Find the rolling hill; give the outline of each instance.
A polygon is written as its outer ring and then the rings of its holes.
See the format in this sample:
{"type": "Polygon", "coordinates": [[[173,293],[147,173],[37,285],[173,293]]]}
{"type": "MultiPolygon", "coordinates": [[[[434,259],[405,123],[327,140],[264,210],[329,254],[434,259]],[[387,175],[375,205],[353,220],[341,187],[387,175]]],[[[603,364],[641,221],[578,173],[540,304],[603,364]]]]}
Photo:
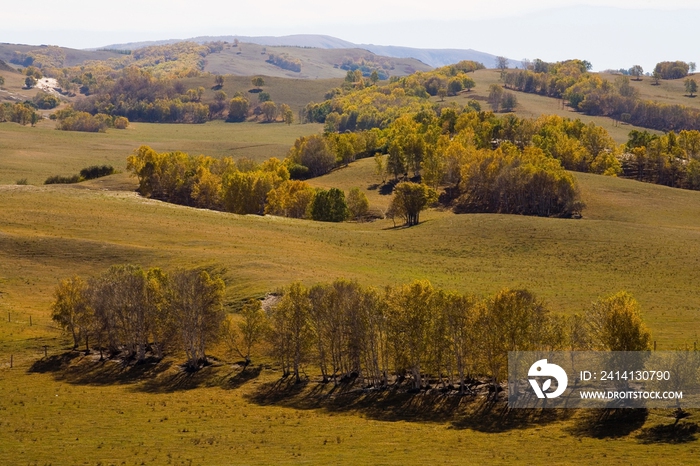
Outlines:
{"type": "MultiPolygon", "coordinates": [[[[495,55],[470,49],[425,49],[408,47],[376,45],[372,44],[356,44],[326,35],[299,34],[286,36],[240,36],[236,35],[226,36],[203,36],[191,38],[186,40],[202,43],[212,41],[224,41],[231,42],[237,40],[242,42],[268,46],[296,47],[326,49],[362,49],[372,52],[377,55],[398,58],[412,58],[418,60],[431,67],[439,67],[455,63],[462,60],[471,60],[483,63],[487,67],[493,67],[496,59],[495,55]]],[[[127,49],[136,49],[147,46],[175,43],[182,40],[172,39],[170,40],[142,42],[109,45],[104,48],[127,49]]],[[[512,66],[520,66],[520,62],[516,60],[510,60],[512,66]]]]}

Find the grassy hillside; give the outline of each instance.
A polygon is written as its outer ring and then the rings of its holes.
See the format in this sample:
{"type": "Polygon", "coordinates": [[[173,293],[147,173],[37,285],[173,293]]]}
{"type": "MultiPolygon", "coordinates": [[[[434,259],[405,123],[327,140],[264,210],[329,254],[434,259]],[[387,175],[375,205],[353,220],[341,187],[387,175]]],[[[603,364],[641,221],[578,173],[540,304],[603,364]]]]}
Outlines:
{"type": "MultiPolygon", "coordinates": [[[[618,143],[627,143],[629,132],[634,129],[642,131],[646,129],[618,122],[606,117],[590,116],[574,111],[567,106],[563,105],[562,100],[534,94],[508,90],[516,95],[518,103],[514,113],[521,117],[536,118],[544,114],[554,114],[573,119],[580,119],[585,122],[593,122],[597,125],[605,128],[618,143]]],[[[476,81],[476,87],[468,92],[463,92],[457,96],[444,98],[446,102],[454,101],[462,105],[466,104],[468,100],[473,99],[477,100],[485,111],[490,109],[487,100],[489,93],[488,87],[493,83],[502,85],[500,78],[500,70],[477,70],[469,75],[476,81]]],[[[641,89],[645,86],[655,88],[655,86],[650,86],[648,77],[642,85],[634,84],[641,89]]],[[[682,100],[680,96],[671,103],[685,103],[695,99],[688,99],[682,100]]],[[[671,85],[675,87],[677,83],[669,84],[664,81],[664,85],[671,85]]],[[[613,81],[615,76],[604,76],[613,81]]],[[[647,130],[653,133],[662,134],[658,131],[647,130]]],[[[647,96],[653,100],[660,100],[655,97],[647,96]]],[[[437,96],[432,100],[439,101],[437,96]]]]}
{"type": "Polygon", "coordinates": [[[241,43],[238,48],[230,46],[219,52],[207,56],[207,63],[204,70],[219,74],[227,74],[247,76],[258,75],[304,79],[314,79],[341,78],[345,76],[347,72],[339,67],[347,58],[356,61],[363,59],[368,61],[383,60],[390,64],[389,74],[393,76],[404,76],[417,71],[428,71],[431,67],[417,60],[409,58],[392,58],[380,57],[368,51],[359,49],[328,49],[314,48],[265,46],[247,43],[241,43]],[[286,70],[266,62],[269,53],[278,54],[286,54],[301,61],[301,72],[296,72],[286,70]]]}
{"type": "Polygon", "coordinates": [[[3,155],[0,161],[0,184],[14,184],[18,179],[27,178],[30,184],[41,184],[49,175],[72,175],[88,165],[109,164],[120,170],[126,170],[126,156],[141,145],[146,144],[159,151],[173,151],[178,150],[194,154],[204,154],[218,157],[229,156],[235,159],[245,157],[261,161],[273,157],[284,158],[289,148],[299,135],[316,133],[322,129],[320,124],[297,125],[248,123],[225,123],[221,121],[213,121],[202,125],[133,123],[125,130],[109,130],[105,133],[93,133],[57,131],[53,121],[45,120],[35,127],[24,127],[14,123],[0,123],[0,151],[3,155]]]}
{"type": "MultiPolygon", "coordinates": [[[[653,81],[651,77],[642,77],[642,81],[634,81],[630,75],[630,83],[639,93],[641,99],[657,101],[662,103],[671,104],[683,105],[691,107],[700,108],[700,100],[696,97],[691,98],[686,96],[686,94],[684,82],[686,78],[671,80],[661,80],[658,86],[652,85],[653,81]]],[[[601,73],[601,78],[607,79],[613,83],[620,75],[601,73]]],[[[698,81],[700,78],[698,74],[691,74],[689,77],[698,81]]]]}
{"type": "MultiPolygon", "coordinates": [[[[577,173],[588,208],[581,221],[497,215],[454,215],[448,212],[428,212],[418,227],[394,230],[390,222],[329,224],[271,217],[241,216],[188,208],[140,198],[135,193],[104,191],[98,180],[75,186],[1,186],[0,191],[0,380],[2,421],[0,463],[99,464],[144,463],[200,464],[274,461],[283,464],[299,462],[377,461],[394,465],[421,456],[448,463],[467,457],[480,463],[587,462],[655,464],[659,457],[673,455],[674,461],[690,463],[697,454],[697,442],[666,445],[651,428],[673,423],[664,410],[601,425],[591,413],[506,413],[460,399],[397,399],[375,411],[360,403],[349,407],[341,400],[317,408],[305,395],[278,397],[270,384],[280,377],[272,365],[243,372],[225,363],[188,377],[178,370],[176,358],[138,369],[86,359],[42,361],[42,345],[49,345],[49,355],[58,356],[67,346],[48,318],[52,290],[60,278],[76,274],[95,275],[115,263],[137,263],[147,266],[215,265],[227,269],[228,301],[260,295],[295,280],[314,283],[342,276],[367,284],[386,285],[426,277],[442,288],[488,294],[504,286],[527,287],[546,300],[554,310],[568,313],[582,310],[600,296],[626,288],[638,298],[660,349],[697,340],[696,318],[700,221],[700,193],[577,173]]],[[[376,182],[367,159],[314,181],[318,185],[359,185],[365,188],[376,182]]],[[[216,349],[213,353],[225,361],[231,357],[216,349]]]]}
{"type": "MultiPolygon", "coordinates": [[[[284,103],[290,106],[295,111],[295,120],[298,120],[298,112],[310,102],[320,102],[325,100],[324,95],[330,90],[342,84],[344,78],[312,79],[299,79],[264,76],[265,85],[261,87],[263,91],[269,93],[272,100],[278,105],[284,103]]],[[[238,91],[250,100],[252,105],[258,105],[258,93],[249,91],[256,89],[251,85],[251,76],[238,76],[226,75],[222,89],[230,99],[238,91]]],[[[205,103],[213,102],[215,93],[220,89],[214,86],[214,76],[205,75],[197,78],[187,78],[183,80],[187,88],[205,87],[205,92],[202,99],[205,103]]]]}

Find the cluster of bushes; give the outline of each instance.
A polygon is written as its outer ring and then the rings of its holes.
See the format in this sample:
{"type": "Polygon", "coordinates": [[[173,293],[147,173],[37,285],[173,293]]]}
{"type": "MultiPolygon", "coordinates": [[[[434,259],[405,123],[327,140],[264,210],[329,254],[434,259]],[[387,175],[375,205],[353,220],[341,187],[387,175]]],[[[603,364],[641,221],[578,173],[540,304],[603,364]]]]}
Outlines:
{"type": "Polygon", "coordinates": [[[627,151],[621,156],[623,176],[641,181],[687,189],[700,190],[700,132],[695,130],[687,131],[681,131],[677,136],[673,131],[661,136],[633,130],[625,147],[627,151]]]}
{"type": "Polygon", "coordinates": [[[242,214],[269,214],[326,221],[342,221],[355,214],[349,210],[343,191],[336,189],[325,190],[312,188],[306,182],[290,180],[288,165],[273,157],[260,165],[245,159],[235,162],[229,158],[219,159],[203,156],[193,157],[181,152],[157,153],[147,146],[143,146],[127,159],[127,168],[139,178],[139,191],[142,195],[178,204],[242,214]]]}
{"type": "Polygon", "coordinates": [[[461,181],[459,185],[459,197],[455,203],[455,212],[483,212],[502,213],[551,217],[570,217],[579,215],[583,207],[573,175],[563,169],[558,161],[546,156],[541,149],[530,147],[521,152],[514,145],[504,144],[494,151],[480,150],[474,151],[461,168],[461,181]]]}
{"type": "Polygon", "coordinates": [[[31,124],[32,126],[38,122],[41,117],[40,116],[31,105],[24,103],[6,103],[8,102],[0,104],[0,122],[14,122],[23,125],[31,124]]]}
{"type": "Polygon", "coordinates": [[[56,96],[50,93],[39,91],[32,99],[32,103],[37,107],[41,109],[52,109],[56,107],[60,104],[60,99],[56,96]]]}
{"type": "Polygon", "coordinates": [[[381,290],[341,279],[329,284],[320,284],[307,288],[298,282],[289,286],[269,317],[269,343],[285,374],[300,378],[306,364],[312,364],[320,370],[324,381],[356,380],[369,387],[385,386],[397,379],[411,380],[413,391],[436,385],[465,393],[470,391],[470,383],[478,376],[488,376],[496,383],[506,377],[508,351],[578,350],[640,351],[649,349],[650,335],[641,319],[639,305],[629,294],[622,292],[601,300],[584,313],[567,317],[551,313],[546,304],[527,290],[504,289],[486,298],[436,289],[428,281],[418,281],[381,290]]]}
{"type": "Polygon", "coordinates": [[[389,78],[389,69],[387,69],[385,64],[377,60],[363,58],[357,59],[345,57],[343,60],[341,65],[334,65],[337,67],[344,70],[354,72],[359,69],[362,77],[370,78],[374,75],[376,79],[375,82],[379,80],[385,80],[389,78]]]}
{"type": "Polygon", "coordinates": [[[286,54],[269,54],[267,62],[286,70],[297,72],[301,72],[302,65],[301,61],[286,54]]]}
{"type": "Polygon", "coordinates": [[[681,61],[665,61],[656,64],[654,72],[659,75],[663,79],[679,79],[687,76],[690,68],[690,66],[688,63],[681,61]]]}
{"type": "Polygon", "coordinates": [[[128,127],[129,121],[126,117],[109,115],[102,113],[98,113],[94,115],[90,113],[76,110],[71,105],[52,114],[49,118],[57,120],[56,128],[60,130],[69,131],[98,132],[104,132],[107,128],[124,129],[128,127]]]}
{"type": "Polygon", "coordinates": [[[167,352],[184,351],[187,356],[187,367],[193,370],[206,363],[205,348],[219,337],[219,332],[224,319],[223,302],[225,287],[223,280],[201,269],[184,269],[168,273],[158,268],[144,269],[138,266],[128,265],[112,267],[100,276],[86,281],[78,277],[64,280],[57,286],[52,307],[52,319],[73,336],[74,350],[84,343],[86,350],[99,349],[102,358],[105,351],[111,356],[120,356],[128,360],[145,361],[148,353],[161,360],[167,352]]]}
{"type": "Polygon", "coordinates": [[[78,175],[65,176],[57,175],[48,177],[43,184],[71,184],[114,174],[116,170],[111,166],[105,165],[99,166],[98,165],[87,167],[82,169],[78,175]]]}
{"type": "MultiPolygon", "coordinates": [[[[686,106],[666,104],[639,99],[638,92],[630,85],[628,76],[621,76],[613,83],[587,72],[585,63],[577,59],[548,65],[541,70],[517,70],[506,73],[504,80],[506,87],[521,91],[565,99],[571,107],[586,114],[607,116],[639,126],[660,130],[700,129],[700,110],[686,106]]],[[[664,62],[656,66],[669,77],[681,77],[687,75],[688,65],[684,64],[683,73],[679,72],[679,67],[670,62],[664,62]]]]}
{"type": "Polygon", "coordinates": [[[328,93],[324,102],[320,103],[311,102],[305,107],[303,114],[306,121],[326,123],[329,116],[337,125],[337,130],[341,132],[367,130],[374,128],[385,128],[395,119],[406,113],[415,113],[433,109],[434,105],[429,100],[429,96],[442,95],[454,95],[465,89],[469,90],[475,86],[475,81],[465,73],[483,68],[481,64],[469,61],[463,62],[428,72],[420,72],[401,78],[393,77],[388,85],[379,87],[370,85],[377,82],[366,82],[360,70],[350,71],[343,86],[328,93]]]}

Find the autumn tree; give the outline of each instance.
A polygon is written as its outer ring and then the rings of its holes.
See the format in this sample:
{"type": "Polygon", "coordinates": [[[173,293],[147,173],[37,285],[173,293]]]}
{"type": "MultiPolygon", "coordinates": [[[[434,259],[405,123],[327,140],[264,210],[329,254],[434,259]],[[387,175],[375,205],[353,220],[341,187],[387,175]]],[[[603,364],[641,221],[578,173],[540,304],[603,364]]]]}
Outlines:
{"type": "Polygon", "coordinates": [[[236,122],[240,122],[245,121],[248,114],[250,104],[248,100],[243,97],[235,97],[230,100],[229,105],[228,121],[236,122]]]}
{"type": "Polygon", "coordinates": [[[391,202],[394,210],[405,219],[407,227],[419,224],[419,213],[429,205],[437,200],[437,194],[435,191],[424,184],[409,182],[401,182],[394,187],[394,196],[391,202]]]}
{"type": "Polygon", "coordinates": [[[292,375],[298,383],[301,379],[302,365],[309,361],[314,339],[314,333],[310,317],[311,305],[309,298],[309,291],[300,283],[296,282],[289,286],[272,313],[272,342],[273,352],[280,362],[285,376],[292,375]]]}
{"type": "Polygon", "coordinates": [[[509,64],[509,60],[505,57],[501,56],[497,56],[496,59],[495,64],[497,69],[501,70],[502,72],[508,69],[509,64]]]}
{"type": "Polygon", "coordinates": [[[222,308],[225,284],[221,278],[213,277],[207,272],[203,270],[179,270],[172,275],[168,292],[168,299],[170,310],[177,321],[179,338],[187,356],[187,366],[189,370],[195,370],[206,363],[206,348],[217,339],[220,334],[220,326],[224,318],[223,307],[222,308]]]}
{"type": "Polygon", "coordinates": [[[606,351],[645,351],[649,349],[651,340],[650,332],[642,321],[639,303],[627,292],[622,291],[597,301],[585,315],[590,328],[590,333],[594,346],[598,349],[606,351]]]}
{"type": "Polygon", "coordinates": [[[223,75],[216,75],[215,78],[215,88],[219,89],[223,87],[225,78],[224,77],[223,75]]]}
{"type": "Polygon", "coordinates": [[[539,348],[544,341],[549,313],[543,302],[537,299],[533,294],[526,290],[519,290],[503,289],[494,296],[488,299],[482,309],[477,321],[476,327],[479,331],[480,356],[493,379],[495,385],[504,377],[508,362],[508,351],[531,351],[539,348]]]}
{"type": "Polygon", "coordinates": [[[275,103],[271,101],[265,101],[261,106],[261,111],[265,118],[265,121],[270,122],[275,121],[278,113],[278,109],[275,103]]]}
{"type": "Polygon", "coordinates": [[[687,79],[686,79],[684,83],[685,85],[685,89],[688,94],[689,97],[694,97],[694,95],[697,91],[698,87],[697,83],[695,79],[689,78],[687,79]]]}
{"type": "Polygon", "coordinates": [[[73,349],[77,349],[80,343],[81,339],[85,336],[90,324],[92,310],[89,302],[87,284],[79,277],[66,279],[61,281],[54,293],[54,301],[51,306],[51,318],[55,322],[71,335],[73,339],[73,349]]]}
{"type": "Polygon", "coordinates": [[[268,193],[265,209],[266,214],[282,216],[293,218],[307,218],[311,215],[309,210],[317,192],[306,182],[295,180],[287,180],[268,193]]]}
{"type": "Polygon", "coordinates": [[[289,105],[285,104],[281,104],[279,108],[279,113],[282,117],[284,122],[288,125],[291,125],[294,121],[294,113],[289,105]]]}
{"type": "Polygon", "coordinates": [[[240,318],[236,322],[231,315],[224,321],[223,330],[229,349],[236,353],[245,360],[245,366],[249,365],[252,348],[263,341],[268,331],[269,324],[267,317],[260,301],[251,299],[246,302],[242,309],[240,318]]]}
{"type": "Polygon", "coordinates": [[[336,161],[336,157],[330,149],[324,137],[319,135],[313,135],[308,137],[302,137],[296,140],[287,158],[290,162],[302,165],[308,168],[309,174],[313,177],[320,176],[328,172],[335,167],[336,161]]]}

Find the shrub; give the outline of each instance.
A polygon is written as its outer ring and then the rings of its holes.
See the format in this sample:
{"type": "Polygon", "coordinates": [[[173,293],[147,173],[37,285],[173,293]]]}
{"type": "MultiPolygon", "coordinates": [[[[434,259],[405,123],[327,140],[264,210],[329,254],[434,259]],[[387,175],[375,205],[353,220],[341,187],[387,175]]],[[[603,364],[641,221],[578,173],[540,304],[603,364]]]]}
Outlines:
{"type": "Polygon", "coordinates": [[[60,104],[60,99],[56,96],[52,94],[45,92],[41,91],[32,99],[32,103],[37,107],[41,109],[52,109],[56,107],[60,104]]]}
{"type": "Polygon", "coordinates": [[[89,180],[110,175],[115,173],[115,169],[111,166],[105,165],[99,166],[96,165],[84,168],[80,172],[80,177],[85,180],[89,180]]]}
{"type": "Polygon", "coordinates": [[[49,184],[72,184],[77,183],[81,180],[79,175],[67,176],[69,177],[59,175],[55,175],[50,177],[45,180],[44,184],[48,185],[49,184]]]}
{"type": "Polygon", "coordinates": [[[120,117],[122,116],[114,118],[113,127],[116,129],[126,129],[129,124],[129,120],[125,117],[120,117]]]}

